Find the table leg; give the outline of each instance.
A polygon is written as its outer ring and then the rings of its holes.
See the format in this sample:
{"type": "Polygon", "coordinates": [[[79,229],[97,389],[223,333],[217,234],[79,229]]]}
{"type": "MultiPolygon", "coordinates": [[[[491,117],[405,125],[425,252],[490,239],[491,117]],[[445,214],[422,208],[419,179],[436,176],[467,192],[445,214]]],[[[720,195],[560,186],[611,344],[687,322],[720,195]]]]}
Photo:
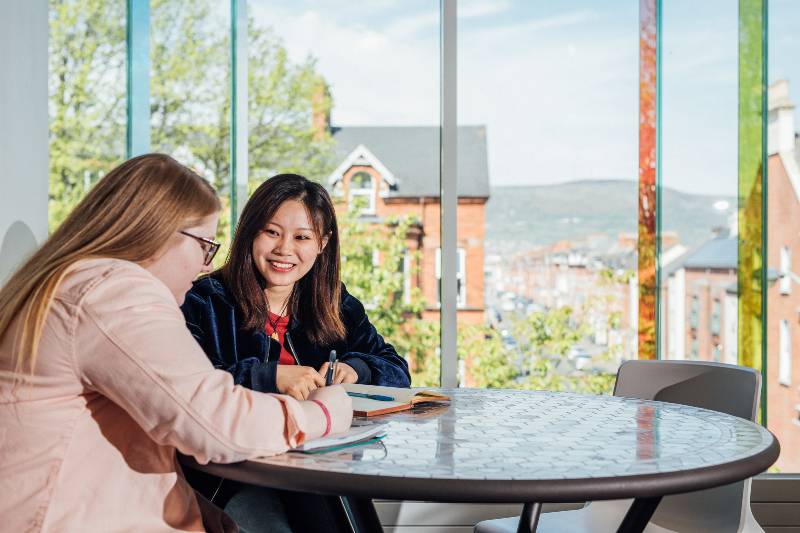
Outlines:
{"type": "Polygon", "coordinates": [[[541,510],[541,503],[527,503],[524,504],[517,530],[517,533],[532,533],[536,531],[541,510]]]}
{"type": "Polygon", "coordinates": [[[616,533],[642,533],[650,520],[661,500],[661,496],[650,498],[636,498],[629,509],[616,533]]]}
{"type": "MultiPolygon", "coordinates": [[[[353,529],[346,504],[341,497],[330,495],[319,495],[318,498],[324,501],[325,512],[320,512],[319,519],[324,520],[326,524],[323,530],[333,533],[353,533],[353,529]]],[[[302,492],[296,494],[302,496],[302,492]]],[[[302,527],[308,527],[305,523],[302,527]]]]}
{"type": "Polygon", "coordinates": [[[348,516],[354,533],[378,533],[383,531],[382,526],[380,522],[372,500],[368,498],[342,497],[341,499],[348,516]]]}

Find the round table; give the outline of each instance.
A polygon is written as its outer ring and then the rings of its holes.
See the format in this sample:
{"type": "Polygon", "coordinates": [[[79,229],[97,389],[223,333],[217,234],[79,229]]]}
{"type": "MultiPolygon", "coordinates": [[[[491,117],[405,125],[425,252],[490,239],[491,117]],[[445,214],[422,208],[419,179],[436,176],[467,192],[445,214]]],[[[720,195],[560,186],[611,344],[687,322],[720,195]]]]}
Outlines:
{"type": "Polygon", "coordinates": [[[635,498],[631,512],[639,510],[628,530],[641,531],[663,495],[701,490],[738,481],[765,471],[779,456],[779,443],[768,430],[747,420],[705,409],[653,401],[606,396],[539,391],[456,389],[442,391],[453,399],[450,404],[420,406],[413,410],[355,421],[360,424],[386,424],[386,436],[382,442],[325,454],[311,455],[292,453],[230,465],[203,465],[200,469],[238,481],[278,488],[347,496],[366,529],[373,529],[377,521],[370,498],[406,499],[426,501],[503,503],[558,502],[635,498]]]}

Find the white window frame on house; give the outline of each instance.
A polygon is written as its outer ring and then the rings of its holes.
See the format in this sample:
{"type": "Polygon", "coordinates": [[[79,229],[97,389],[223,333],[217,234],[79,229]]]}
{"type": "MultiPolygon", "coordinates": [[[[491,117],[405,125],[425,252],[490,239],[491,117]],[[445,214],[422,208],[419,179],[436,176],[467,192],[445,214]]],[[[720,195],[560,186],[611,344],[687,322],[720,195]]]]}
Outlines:
{"type": "Polygon", "coordinates": [[[712,309],[709,322],[709,333],[713,336],[719,337],[721,335],[722,327],[722,304],[719,298],[715,298],[712,302],[712,309]]]}
{"type": "MultiPolygon", "coordinates": [[[[466,283],[467,279],[466,272],[466,249],[459,247],[457,250],[457,268],[456,272],[457,292],[457,308],[465,308],[467,305],[467,288],[466,283]]],[[[438,284],[441,280],[441,275],[442,271],[441,262],[441,248],[437,248],[435,259],[435,276],[438,284]]],[[[441,305],[440,291],[437,290],[437,304],[441,305]]]]}
{"type": "Polygon", "coordinates": [[[788,320],[781,320],[779,324],[779,349],[778,372],[778,382],[782,385],[787,386],[791,386],[792,380],[792,350],[790,324],[788,320]]]}
{"type": "Polygon", "coordinates": [[[694,293],[691,298],[690,305],[690,310],[689,323],[690,329],[695,330],[699,330],[700,320],[700,306],[699,295],[696,293],[694,293]]]}
{"type": "Polygon", "coordinates": [[[355,199],[358,198],[367,198],[367,207],[362,210],[361,213],[366,214],[375,214],[376,210],[376,180],[374,176],[364,171],[355,172],[350,178],[349,183],[349,190],[348,201],[350,206],[352,206],[355,199]],[[370,187],[353,187],[354,179],[361,176],[365,176],[369,178],[370,187]]]}
{"type": "Polygon", "coordinates": [[[791,268],[791,249],[787,246],[782,246],[780,250],[780,273],[779,286],[780,294],[785,295],[790,295],[792,290],[791,283],[792,285],[791,268]]]}
{"type": "Polygon", "coordinates": [[[411,255],[409,250],[404,250],[402,261],[403,285],[403,300],[404,304],[411,304],[411,299],[412,280],[411,277],[411,255]]]}

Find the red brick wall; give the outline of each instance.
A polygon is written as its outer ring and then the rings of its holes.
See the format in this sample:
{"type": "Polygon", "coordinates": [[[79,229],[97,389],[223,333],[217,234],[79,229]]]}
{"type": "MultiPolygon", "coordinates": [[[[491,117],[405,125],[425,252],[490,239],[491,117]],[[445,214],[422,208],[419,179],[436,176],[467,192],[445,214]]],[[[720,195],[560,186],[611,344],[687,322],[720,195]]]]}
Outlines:
{"type": "Polygon", "coordinates": [[[724,346],[726,342],[737,342],[736,339],[724,339],[726,288],[731,284],[736,282],[736,270],[699,270],[687,269],[685,279],[685,300],[686,340],[685,351],[686,359],[692,359],[721,362],[724,358],[724,346]],[[712,307],[715,300],[719,301],[720,309],[720,321],[719,336],[714,336],[711,332],[711,325],[712,307]],[[698,321],[696,329],[691,327],[691,316],[692,302],[694,295],[698,296],[699,304],[698,321]],[[692,340],[697,339],[698,353],[697,358],[692,355],[692,340]],[[713,355],[718,345],[718,356],[713,355]]]}
{"type": "MultiPolygon", "coordinates": [[[[775,282],[768,290],[767,325],[767,419],[769,429],[775,433],[781,443],[782,453],[776,465],[782,472],[800,473],[800,428],[797,424],[798,414],[796,407],[800,402],[800,323],[800,285],[792,283],[791,295],[780,294],[780,282],[775,282]],[[788,320],[792,344],[792,384],[788,386],[778,383],[779,335],[780,320],[788,320]]],[[[784,246],[789,246],[791,253],[791,271],[800,272],[800,204],[779,156],[773,154],[768,161],[768,243],[767,264],[778,272],[780,268],[780,249],[784,246]]]]}
{"type": "MultiPolygon", "coordinates": [[[[437,280],[435,274],[436,251],[440,246],[440,203],[438,198],[423,197],[405,198],[383,198],[379,193],[388,191],[388,186],[372,167],[354,166],[344,173],[341,201],[337,202],[337,210],[347,210],[346,200],[349,196],[349,180],[356,172],[366,172],[377,178],[380,185],[375,201],[375,215],[380,218],[413,214],[420,220],[422,227],[421,263],[418,276],[412,280],[412,285],[420,287],[429,307],[423,316],[430,321],[439,321],[439,314],[437,300],[437,280]]],[[[458,248],[464,248],[466,253],[466,279],[467,299],[466,306],[458,311],[458,321],[466,323],[483,323],[485,307],[484,296],[485,205],[487,199],[460,198],[457,213],[458,235],[458,248]]]]}

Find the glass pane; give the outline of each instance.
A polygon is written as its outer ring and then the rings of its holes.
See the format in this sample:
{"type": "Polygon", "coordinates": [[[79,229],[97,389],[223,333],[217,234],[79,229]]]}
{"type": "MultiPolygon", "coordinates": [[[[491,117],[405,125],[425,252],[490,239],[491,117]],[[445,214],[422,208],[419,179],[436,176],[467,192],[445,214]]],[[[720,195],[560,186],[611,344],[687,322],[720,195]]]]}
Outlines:
{"type": "Polygon", "coordinates": [[[52,232],[96,181],[125,158],[126,122],[126,4],[124,0],[99,1],[51,0],[49,4],[49,100],[50,134],[49,156],[50,178],[49,225],[52,232]]]}
{"type": "Polygon", "coordinates": [[[737,0],[715,0],[701,5],[687,0],[663,2],[662,76],[662,134],[661,351],[662,359],[694,359],[737,364],[737,212],[738,176],[737,172],[738,38],[737,0]],[[713,26],[705,22],[714,19],[713,26]]]}
{"type": "Polygon", "coordinates": [[[229,3],[206,0],[153,0],[151,6],[150,59],[151,151],[170,154],[180,162],[195,169],[213,184],[219,192],[223,203],[218,230],[218,239],[224,244],[216,257],[215,264],[220,264],[225,258],[230,235],[230,179],[229,175],[230,159],[230,18],[229,3]]]}
{"type": "Polygon", "coordinates": [[[637,357],[636,286],[639,5],[635,0],[602,4],[529,2],[521,1],[459,6],[458,64],[459,175],[458,246],[465,256],[462,304],[458,312],[460,371],[461,386],[535,388],[609,393],[620,361],[637,357]]]}
{"type": "Polygon", "coordinates": [[[288,1],[252,0],[247,4],[250,15],[249,51],[249,152],[251,189],[278,172],[295,172],[326,184],[336,201],[342,243],[343,279],[349,292],[361,300],[378,331],[410,362],[413,385],[439,385],[439,314],[437,297],[436,252],[439,246],[439,3],[420,0],[398,3],[328,3],[300,4],[288,1]]]}
{"type": "Polygon", "coordinates": [[[774,0],[769,3],[769,81],[767,147],[768,156],[767,225],[768,233],[767,270],[767,421],[768,427],[780,440],[782,453],[773,469],[786,473],[800,473],[800,456],[795,452],[800,446],[800,331],[798,327],[798,310],[800,306],[800,232],[800,154],[796,135],[798,120],[796,106],[800,101],[800,68],[796,60],[800,42],[796,30],[800,20],[800,3],[774,0]]]}

